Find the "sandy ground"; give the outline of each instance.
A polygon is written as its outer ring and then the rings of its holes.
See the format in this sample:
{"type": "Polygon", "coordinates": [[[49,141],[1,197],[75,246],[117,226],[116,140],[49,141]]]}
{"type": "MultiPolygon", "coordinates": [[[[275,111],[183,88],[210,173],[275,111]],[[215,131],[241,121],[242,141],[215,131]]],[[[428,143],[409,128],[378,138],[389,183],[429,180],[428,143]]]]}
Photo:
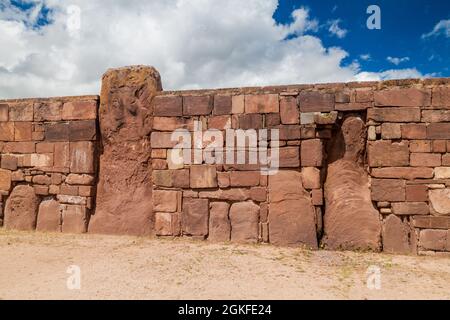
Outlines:
{"type": "MultiPolygon", "coordinates": [[[[265,245],[212,244],[205,242],[195,242],[184,239],[168,240],[90,235],[69,235],[8,232],[0,229],[0,299],[432,299],[450,299],[450,257],[420,257],[348,252],[310,251],[297,248],[281,248],[265,245]],[[67,281],[71,275],[66,270],[72,265],[79,266],[81,273],[81,289],[68,290],[67,281]],[[380,268],[380,288],[368,289],[367,284],[367,270],[371,265],[380,268]]],[[[369,279],[377,279],[375,274],[369,279]]]]}

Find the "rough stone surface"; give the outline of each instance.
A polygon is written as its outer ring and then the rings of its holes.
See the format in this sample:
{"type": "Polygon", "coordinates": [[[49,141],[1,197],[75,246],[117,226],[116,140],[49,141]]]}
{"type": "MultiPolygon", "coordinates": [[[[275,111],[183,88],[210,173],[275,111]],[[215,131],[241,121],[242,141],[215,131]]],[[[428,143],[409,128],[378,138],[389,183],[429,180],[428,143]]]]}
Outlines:
{"type": "Polygon", "coordinates": [[[230,240],[231,230],[231,226],[229,217],[229,213],[230,205],[225,202],[211,202],[210,205],[209,230],[208,240],[216,242],[225,242],[230,240]]]}
{"type": "Polygon", "coordinates": [[[6,202],[4,217],[4,227],[8,229],[12,229],[26,231],[30,231],[35,229],[36,225],[39,201],[36,195],[33,187],[26,185],[18,185],[12,191],[6,202]]]}
{"type": "Polygon", "coordinates": [[[208,219],[209,203],[207,199],[203,199],[185,198],[183,201],[182,229],[184,235],[206,237],[208,234],[208,219]]]}
{"type": "Polygon", "coordinates": [[[309,194],[303,187],[301,173],[295,171],[283,170],[269,177],[269,215],[268,219],[269,223],[269,238],[271,243],[277,245],[305,245],[315,249],[318,246],[316,233],[315,212],[309,194]]]}
{"type": "Polygon", "coordinates": [[[99,115],[100,123],[100,130],[102,135],[103,153],[100,158],[99,175],[99,180],[97,188],[97,204],[96,211],[89,224],[89,231],[96,233],[146,235],[151,234],[153,229],[154,221],[152,206],[151,170],[148,165],[151,153],[150,141],[147,139],[151,125],[148,117],[151,112],[150,101],[157,91],[162,90],[159,73],[153,68],[147,67],[133,67],[109,70],[103,77],[99,115]]]}
{"type": "Polygon", "coordinates": [[[81,234],[87,232],[88,222],[88,216],[86,207],[82,205],[64,205],[62,209],[62,225],[61,229],[63,233],[81,234]]]}
{"type": "Polygon", "coordinates": [[[338,159],[329,165],[327,179],[325,185],[325,193],[326,211],[324,217],[324,236],[322,241],[327,248],[334,249],[355,250],[357,249],[379,251],[380,247],[381,224],[378,211],[373,207],[369,185],[369,179],[360,162],[356,157],[363,154],[364,146],[363,136],[364,124],[360,118],[350,117],[345,119],[342,128],[343,143],[337,142],[335,149],[345,150],[334,154],[341,154],[342,158],[338,159]]]}
{"type": "Polygon", "coordinates": [[[255,243],[258,241],[259,229],[259,213],[260,209],[259,206],[250,201],[235,203],[231,206],[229,215],[231,223],[231,241],[235,242],[246,243],[255,243]]]}
{"type": "Polygon", "coordinates": [[[42,232],[61,232],[61,210],[59,202],[55,200],[51,199],[49,200],[45,200],[40,203],[38,212],[36,230],[42,232]]]}
{"type": "Polygon", "coordinates": [[[450,215],[450,188],[445,188],[447,189],[441,189],[429,190],[429,198],[432,206],[437,215],[450,215]]]}
{"type": "Polygon", "coordinates": [[[384,220],[383,225],[382,235],[383,241],[383,251],[390,253],[406,254],[411,252],[411,246],[409,241],[409,237],[410,229],[409,225],[405,223],[398,217],[394,215],[390,215],[384,220]]]}

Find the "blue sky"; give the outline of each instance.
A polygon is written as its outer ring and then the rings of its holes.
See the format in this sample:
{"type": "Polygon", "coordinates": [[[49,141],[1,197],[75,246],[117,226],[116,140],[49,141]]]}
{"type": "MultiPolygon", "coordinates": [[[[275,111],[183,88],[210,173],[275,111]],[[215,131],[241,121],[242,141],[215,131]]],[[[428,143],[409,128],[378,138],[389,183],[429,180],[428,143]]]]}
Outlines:
{"type": "Polygon", "coordinates": [[[187,89],[290,84],[359,81],[428,77],[450,77],[450,1],[442,0],[259,0],[109,0],[0,0],[0,42],[5,50],[0,50],[0,98],[94,94],[99,92],[101,75],[109,68],[138,64],[153,65],[160,71],[165,89],[187,89]],[[365,24],[369,16],[366,12],[368,5],[377,4],[381,10],[381,30],[369,30],[365,24]]]}
{"type": "Polygon", "coordinates": [[[292,19],[291,14],[292,10],[304,6],[309,7],[311,15],[322,21],[341,19],[339,26],[349,31],[345,37],[341,38],[331,35],[326,28],[320,28],[318,33],[326,46],[341,46],[349,52],[350,56],[344,59],[344,63],[349,63],[361,55],[370,54],[371,58],[367,61],[360,59],[361,64],[365,70],[376,72],[393,68],[393,64],[387,61],[387,57],[410,58],[398,65],[407,68],[417,67],[423,74],[434,74],[445,77],[450,76],[450,40],[444,36],[432,36],[422,39],[422,35],[431,32],[438,21],[450,19],[450,1],[442,0],[359,0],[355,1],[347,0],[281,0],[278,8],[274,15],[275,20],[284,23],[292,19]],[[380,6],[382,25],[381,30],[369,30],[366,26],[367,15],[366,10],[371,3],[380,6]]]}

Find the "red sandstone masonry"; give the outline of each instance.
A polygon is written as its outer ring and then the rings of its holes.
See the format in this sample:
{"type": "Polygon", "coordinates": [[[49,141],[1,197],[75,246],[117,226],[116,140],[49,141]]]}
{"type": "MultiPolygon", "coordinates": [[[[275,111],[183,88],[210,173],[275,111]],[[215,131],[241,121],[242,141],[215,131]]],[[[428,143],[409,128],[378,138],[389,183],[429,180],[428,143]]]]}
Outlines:
{"type": "MultiPolygon", "coordinates": [[[[139,138],[149,143],[148,163],[143,159],[142,167],[149,171],[141,176],[150,180],[152,205],[148,206],[149,230],[143,230],[143,234],[154,234],[158,236],[184,236],[213,241],[258,242],[316,247],[329,226],[321,224],[326,213],[324,206],[324,181],[330,161],[339,155],[329,154],[328,145],[336,139],[335,133],[346,116],[357,113],[367,120],[366,157],[363,164],[370,177],[371,200],[378,211],[382,227],[378,230],[384,251],[403,253],[430,251],[450,251],[448,244],[450,225],[450,83],[448,79],[424,79],[357,83],[305,85],[182,91],[155,91],[156,96],[139,102],[149,113],[140,124],[139,138]],[[208,164],[204,161],[193,165],[172,163],[171,157],[175,143],[169,137],[174,129],[193,130],[193,121],[200,121],[204,129],[270,129],[280,129],[280,177],[291,177],[282,180],[261,175],[259,164],[208,164]]],[[[98,152],[97,145],[101,138],[98,132],[98,97],[72,97],[66,98],[13,100],[0,101],[0,140],[1,154],[0,185],[5,211],[0,217],[5,227],[46,231],[85,232],[96,205],[96,193],[98,152]],[[27,209],[17,216],[13,215],[14,207],[22,201],[27,209]]],[[[106,216],[104,223],[117,223],[106,216]]],[[[353,221],[348,221],[350,233],[353,221]]],[[[105,100],[106,107],[113,103],[105,100]]]]}

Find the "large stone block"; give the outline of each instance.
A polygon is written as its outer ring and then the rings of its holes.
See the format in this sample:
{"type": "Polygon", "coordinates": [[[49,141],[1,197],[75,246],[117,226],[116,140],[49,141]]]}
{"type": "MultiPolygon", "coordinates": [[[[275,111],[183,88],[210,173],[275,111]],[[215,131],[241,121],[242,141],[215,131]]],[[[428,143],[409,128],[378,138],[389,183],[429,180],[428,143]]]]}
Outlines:
{"type": "Polygon", "coordinates": [[[89,141],[96,140],[96,121],[94,120],[86,120],[84,121],[71,121],[69,124],[69,140],[72,141],[89,141]]]}
{"type": "Polygon", "coordinates": [[[178,208],[178,199],[179,193],[178,191],[160,190],[154,190],[153,193],[153,208],[155,211],[162,212],[176,212],[178,208]]]}
{"type": "Polygon", "coordinates": [[[181,220],[180,213],[156,212],[155,215],[155,234],[159,236],[179,236],[181,231],[181,220]]]}
{"type": "Polygon", "coordinates": [[[450,110],[423,110],[422,113],[422,121],[425,122],[450,122],[450,110]]]}
{"type": "Polygon", "coordinates": [[[230,240],[231,230],[231,226],[229,217],[229,213],[230,205],[225,202],[210,202],[209,225],[209,233],[208,240],[216,242],[225,242],[230,240]]]}
{"type": "Polygon", "coordinates": [[[271,243],[277,245],[305,245],[314,248],[318,247],[316,233],[315,212],[309,194],[303,187],[301,173],[296,171],[283,170],[274,175],[269,176],[269,215],[268,219],[269,223],[269,238],[271,243]]]}
{"type": "Polygon", "coordinates": [[[21,122],[22,121],[33,121],[33,104],[31,103],[13,103],[9,105],[9,121],[21,122]]]}
{"type": "Polygon", "coordinates": [[[178,129],[186,129],[192,131],[194,127],[194,120],[190,118],[174,117],[154,117],[153,120],[153,130],[164,131],[174,131],[178,129]]]}
{"type": "Polygon", "coordinates": [[[403,179],[412,180],[421,178],[422,179],[428,179],[433,178],[434,173],[433,168],[415,167],[387,167],[383,168],[371,168],[371,176],[375,178],[388,178],[403,179]]]}
{"type": "Polygon", "coordinates": [[[367,119],[382,122],[420,122],[421,114],[421,110],[419,107],[415,108],[405,107],[386,107],[382,108],[369,108],[367,114],[367,119]]]}
{"type": "Polygon", "coordinates": [[[405,88],[400,89],[391,89],[379,91],[374,91],[374,97],[375,105],[380,106],[412,107],[421,106],[430,106],[431,102],[431,93],[429,89],[405,88]]]}
{"type": "Polygon", "coordinates": [[[383,222],[382,236],[383,240],[383,250],[384,252],[400,254],[406,254],[411,252],[411,247],[409,239],[410,228],[408,224],[403,222],[400,218],[394,215],[389,215],[383,222]]]}
{"type": "Polygon", "coordinates": [[[183,201],[182,228],[184,235],[196,236],[205,237],[208,235],[208,222],[209,218],[208,214],[209,210],[209,203],[207,199],[184,198],[183,201]]]}
{"type": "Polygon", "coordinates": [[[96,120],[97,116],[97,101],[73,101],[64,103],[62,110],[62,120],[96,120]]]}
{"type": "Polygon", "coordinates": [[[313,139],[307,140],[302,141],[301,146],[301,165],[305,167],[307,166],[312,167],[321,167],[323,163],[323,142],[319,139],[313,139]]]}
{"type": "Polygon", "coordinates": [[[0,122],[0,141],[14,141],[14,123],[12,122],[0,122]]]}
{"type": "Polygon", "coordinates": [[[154,115],[157,116],[171,117],[176,116],[182,116],[182,96],[156,96],[153,100],[153,105],[154,115]]]}
{"type": "Polygon", "coordinates": [[[246,202],[240,202],[232,204],[230,210],[231,232],[231,241],[235,242],[248,243],[257,243],[258,239],[259,231],[259,215],[260,207],[252,202],[250,200],[246,202]]]}
{"type": "Polygon", "coordinates": [[[32,122],[16,122],[14,126],[14,141],[31,141],[32,139],[32,122]]]}
{"type": "Polygon", "coordinates": [[[397,203],[393,203],[391,204],[392,210],[393,213],[397,215],[425,215],[429,214],[429,207],[427,203],[425,202],[399,202],[397,203]]]}
{"type": "Polygon", "coordinates": [[[39,201],[38,197],[36,195],[33,187],[26,185],[18,185],[12,191],[6,202],[4,217],[4,224],[5,228],[18,230],[29,231],[34,230],[36,226],[37,217],[39,201]]]}
{"type": "Polygon", "coordinates": [[[45,124],[44,128],[45,132],[45,140],[48,141],[69,141],[70,135],[70,130],[69,123],[67,122],[59,122],[55,123],[51,123],[45,124]]]}
{"type": "Polygon", "coordinates": [[[58,201],[51,199],[49,200],[45,200],[40,203],[38,212],[36,230],[42,232],[61,232],[61,207],[58,201]]]}
{"type": "Polygon", "coordinates": [[[409,147],[407,142],[393,143],[389,141],[380,140],[378,141],[370,141],[368,145],[368,161],[370,167],[400,167],[409,165],[409,147]]]}
{"type": "Polygon", "coordinates": [[[405,187],[406,185],[404,180],[384,179],[371,179],[371,197],[372,201],[405,201],[405,187]]]}
{"type": "Polygon", "coordinates": [[[434,210],[436,214],[441,215],[450,215],[450,188],[445,188],[447,189],[437,189],[429,190],[429,199],[434,210]]]}
{"type": "Polygon", "coordinates": [[[446,86],[443,87],[437,87],[433,88],[432,93],[433,96],[432,101],[432,106],[435,107],[439,107],[446,108],[446,109],[450,108],[450,87],[446,86]]]}
{"type": "Polygon", "coordinates": [[[211,96],[183,96],[183,115],[193,116],[196,115],[208,115],[211,113],[213,106],[213,101],[211,96]]]}
{"type": "Polygon", "coordinates": [[[422,249],[426,250],[430,250],[441,251],[450,250],[447,239],[449,235],[447,230],[435,230],[428,229],[420,231],[419,240],[419,245],[422,249]]]}
{"type": "Polygon", "coordinates": [[[86,233],[87,231],[88,222],[89,218],[87,208],[83,205],[62,205],[62,222],[61,231],[64,233],[79,234],[86,233]]]}
{"type": "Polygon", "coordinates": [[[34,106],[34,121],[60,121],[61,119],[61,115],[62,103],[60,102],[45,102],[43,103],[35,103],[34,106]]]}
{"type": "Polygon", "coordinates": [[[230,174],[230,182],[232,187],[245,187],[258,186],[260,181],[260,177],[261,175],[259,171],[231,171],[230,174]]]}
{"type": "Polygon", "coordinates": [[[197,189],[206,188],[213,188],[217,187],[217,178],[216,167],[213,165],[195,165],[190,167],[190,184],[191,188],[199,188],[197,189]]]}
{"type": "Polygon", "coordinates": [[[254,113],[278,113],[280,109],[279,110],[279,105],[278,94],[262,94],[258,95],[245,95],[245,112],[249,114],[254,113]]]}
{"type": "Polygon", "coordinates": [[[91,142],[70,142],[70,171],[73,173],[83,173],[90,174],[94,173],[94,144],[91,142]]]}
{"type": "Polygon", "coordinates": [[[214,98],[214,104],[213,115],[227,115],[232,114],[232,100],[231,96],[227,95],[215,95],[214,98]]]}
{"type": "Polygon", "coordinates": [[[298,99],[301,112],[326,112],[333,111],[334,107],[335,99],[334,94],[330,93],[312,92],[303,91],[299,94],[298,99]]]}
{"type": "Polygon", "coordinates": [[[11,187],[11,172],[10,170],[0,169],[0,191],[9,191],[11,187]]]}
{"type": "Polygon", "coordinates": [[[299,109],[297,105],[297,101],[295,97],[281,97],[280,100],[280,113],[281,123],[284,124],[298,124],[299,122],[300,115],[299,113],[299,109]]]}
{"type": "Polygon", "coordinates": [[[432,123],[427,126],[427,138],[430,139],[450,139],[450,123],[432,123]]]}

